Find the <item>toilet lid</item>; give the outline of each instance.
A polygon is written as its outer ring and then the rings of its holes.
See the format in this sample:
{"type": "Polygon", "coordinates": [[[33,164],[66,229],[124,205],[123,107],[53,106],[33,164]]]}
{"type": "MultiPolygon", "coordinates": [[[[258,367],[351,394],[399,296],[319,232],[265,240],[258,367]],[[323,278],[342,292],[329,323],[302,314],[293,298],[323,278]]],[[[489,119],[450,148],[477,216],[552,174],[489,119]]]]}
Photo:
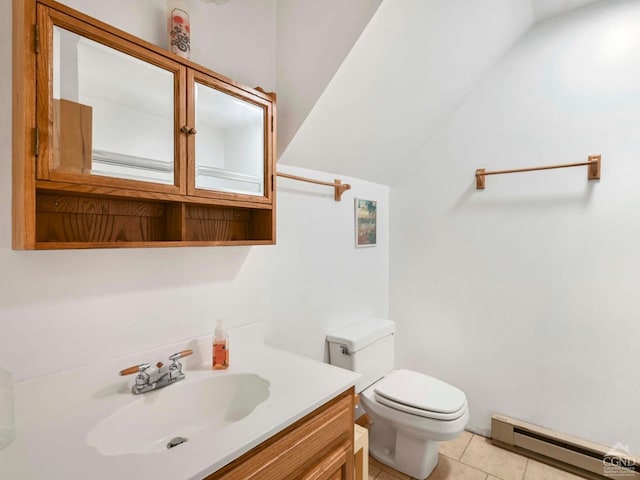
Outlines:
{"type": "Polygon", "coordinates": [[[395,370],[374,385],[374,389],[377,398],[387,405],[409,411],[414,410],[441,414],[445,417],[459,412],[466,404],[466,396],[461,390],[444,382],[420,373],[407,370],[395,370]],[[401,406],[410,407],[405,409],[401,406]]]}
{"type": "Polygon", "coordinates": [[[375,399],[378,403],[409,414],[431,419],[451,421],[462,417],[467,411],[467,404],[466,402],[460,410],[452,413],[440,413],[416,408],[402,404],[397,403],[390,400],[375,393],[375,399]]]}

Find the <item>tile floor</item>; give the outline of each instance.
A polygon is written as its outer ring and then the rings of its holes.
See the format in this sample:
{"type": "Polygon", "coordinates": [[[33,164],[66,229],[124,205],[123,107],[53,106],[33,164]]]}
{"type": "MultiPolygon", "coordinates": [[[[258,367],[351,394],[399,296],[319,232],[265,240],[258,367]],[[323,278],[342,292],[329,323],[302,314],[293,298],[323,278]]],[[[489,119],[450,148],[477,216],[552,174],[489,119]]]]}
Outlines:
{"type": "MultiPolygon", "coordinates": [[[[438,465],[427,480],[580,480],[581,477],[576,476],[506,450],[493,446],[489,439],[465,431],[458,439],[450,442],[445,442],[440,445],[440,457],[438,465]]],[[[378,462],[370,456],[369,473],[369,480],[413,480],[408,476],[400,473],[378,462]]]]}

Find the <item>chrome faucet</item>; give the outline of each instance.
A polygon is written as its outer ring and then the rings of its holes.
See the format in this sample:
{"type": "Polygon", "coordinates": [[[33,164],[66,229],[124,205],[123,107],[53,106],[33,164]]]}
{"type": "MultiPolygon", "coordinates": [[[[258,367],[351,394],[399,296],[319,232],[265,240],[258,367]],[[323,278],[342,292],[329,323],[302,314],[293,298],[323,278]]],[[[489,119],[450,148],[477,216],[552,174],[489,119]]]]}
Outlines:
{"type": "Polygon", "coordinates": [[[178,360],[192,354],[194,350],[186,350],[173,354],[169,358],[172,362],[169,366],[165,366],[162,362],[158,362],[155,367],[150,364],[142,364],[119,371],[121,376],[138,373],[132,386],[132,392],[137,395],[150,391],[159,389],[176,382],[185,378],[185,374],[182,371],[182,365],[178,360]]]}

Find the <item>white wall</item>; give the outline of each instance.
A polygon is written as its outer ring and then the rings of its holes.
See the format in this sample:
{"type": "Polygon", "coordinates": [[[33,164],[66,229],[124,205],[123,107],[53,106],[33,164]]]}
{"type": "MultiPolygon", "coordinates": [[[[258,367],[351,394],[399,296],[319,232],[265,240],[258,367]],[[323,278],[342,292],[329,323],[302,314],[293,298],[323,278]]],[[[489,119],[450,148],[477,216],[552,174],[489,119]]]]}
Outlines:
{"type": "MultiPolygon", "coordinates": [[[[212,333],[217,317],[225,319],[228,327],[264,320],[271,344],[323,360],[326,329],[342,326],[369,314],[384,315],[388,313],[388,216],[380,214],[380,246],[364,251],[353,247],[353,196],[357,194],[387,204],[389,188],[349,178],[354,188],[337,204],[330,189],[303,184],[281,185],[278,192],[278,242],[277,246],[249,247],[126,249],[75,251],[11,251],[11,73],[10,68],[0,69],[0,226],[0,327],[0,365],[13,372],[18,380],[90,363],[174,341],[212,333]]],[[[214,63],[215,51],[207,65],[226,74],[238,73],[242,82],[272,86],[273,73],[250,55],[240,62],[247,46],[264,43],[264,34],[254,28],[267,2],[244,2],[239,0],[210,11],[218,12],[257,8],[249,20],[226,26],[225,53],[214,63]],[[227,57],[235,57],[231,63],[223,63],[227,57]]],[[[164,18],[156,12],[157,2],[143,1],[92,2],[77,0],[71,6],[86,6],[87,12],[151,40],[164,28],[164,18]]],[[[0,17],[0,63],[11,66],[11,15],[0,17]]],[[[326,174],[293,171],[323,178],[334,178],[326,174]]],[[[209,21],[200,15],[193,29],[209,21]]],[[[209,59],[210,47],[201,50],[209,59]]]]}
{"type": "MultiPolygon", "coordinates": [[[[126,105],[106,102],[102,99],[82,95],[80,104],[91,106],[92,134],[92,149],[135,156],[141,158],[153,159],[165,162],[165,165],[173,167],[174,155],[174,148],[173,135],[174,129],[173,114],[162,117],[148,113],[142,109],[136,109],[126,105]]],[[[169,181],[173,182],[173,176],[171,172],[169,181]]],[[[171,103],[171,111],[174,103],[171,103]]]]}
{"type": "Polygon", "coordinates": [[[315,359],[329,361],[325,343],[316,340],[325,337],[327,332],[372,316],[388,316],[389,187],[347,177],[280,165],[278,171],[330,181],[338,178],[353,187],[343,195],[341,202],[334,202],[332,188],[298,182],[278,177],[278,245],[274,254],[266,256],[261,269],[267,275],[261,279],[267,284],[261,286],[261,299],[270,316],[267,334],[268,343],[315,359]],[[377,201],[377,246],[368,248],[355,248],[355,197],[377,201]]]}
{"type": "Polygon", "coordinates": [[[226,130],[225,141],[225,167],[232,171],[261,177],[263,173],[264,143],[263,139],[264,123],[260,121],[244,127],[230,128],[226,130]]]}
{"type": "MultiPolygon", "coordinates": [[[[196,0],[185,0],[190,16],[192,36],[191,41],[191,60],[206,66],[210,66],[213,70],[250,86],[262,86],[267,92],[275,89],[275,25],[276,17],[275,0],[236,0],[221,6],[196,0]]],[[[116,0],[105,2],[90,0],[64,0],[64,4],[163,48],[167,48],[165,0],[137,0],[133,2],[125,0],[116,0]]]]}
{"type": "Polygon", "coordinates": [[[608,445],[621,442],[640,452],[640,431],[637,340],[640,335],[638,288],[640,230],[637,219],[640,206],[638,153],[640,148],[640,2],[629,0],[613,0],[599,3],[543,23],[532,29],[413,158],[392,185],[391,317],[398,322],[399,364],[435,375],[464,389],[471,405],[471,429],[487,433],[491,412],[499,412],[608,445]],[[475,191],[474,172],[476,168],[498,169],[584,161],[589,154],[603,154],[602,181],[588,183],[586,168],[487,177],[486,192],[475,191]]]}
{"type": "Polygon", "coordinates": [[[225,138],[224,131],[217,126],[201,120],[197,122],[199,135],[196,136],[196,151],[197,165],[219,168],[224,168],[225,158],[225,138]]]}

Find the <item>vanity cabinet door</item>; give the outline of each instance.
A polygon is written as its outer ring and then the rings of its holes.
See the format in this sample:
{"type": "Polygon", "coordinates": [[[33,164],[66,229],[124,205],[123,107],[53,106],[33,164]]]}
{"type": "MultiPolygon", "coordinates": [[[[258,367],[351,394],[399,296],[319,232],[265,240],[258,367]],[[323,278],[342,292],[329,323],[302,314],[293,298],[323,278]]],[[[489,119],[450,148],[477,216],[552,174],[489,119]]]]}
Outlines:
{"type": "Polygon", "coordinates": [[[294,424],[208,477],[204,480],[352,480],[354,476],[353,427],[354,423],[353,418],[354,405],[352,388],[319,408],[294,424]]]}
{"type": "Polygon", "coordinates": [[[308,472],[304,474],[301,480],[350,480],[353,478],[354,466],[354,458],[352,446],[347,444],[341,446],[329,454],[323,459],[315,464],[308,472]]]}
{"type": "Polygon", "coordinates": [[[37,169],[37,179],[57,182],[180,194],[186,193],[186,165],[182,164],[186,149],[186,137],[180,130],[186,119],[186,67],[97,27],[80,21],[66,14],[39,4],[37,14],[40,35],[39,50],[37,57],[37,101],[36,112],[39,139],[37,169]]]}
{"type": "Polygon", "coordinates": [[[242,200],[254,203],[272,203],[272,182],[273,134],[273,104],[264,98],[200,72],[191,69],[187,72],[188,82],[188,140],[188,195],[233,200],[242,200]]]}

